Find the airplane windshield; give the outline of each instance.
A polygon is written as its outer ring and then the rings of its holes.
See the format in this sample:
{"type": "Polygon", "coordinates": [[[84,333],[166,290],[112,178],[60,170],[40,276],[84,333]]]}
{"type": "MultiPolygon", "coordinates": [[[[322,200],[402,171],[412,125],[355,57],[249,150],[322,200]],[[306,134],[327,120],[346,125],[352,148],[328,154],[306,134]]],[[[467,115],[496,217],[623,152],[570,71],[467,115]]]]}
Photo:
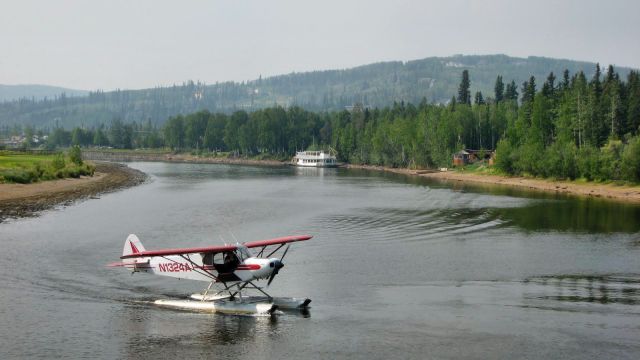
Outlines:
{"type": "Polygon", "coordinates": [[[237,245],[237,252],[239,256],[240,256],[242,261],[246,260],[248,258],[252,257],[251,253],[249,252],[248,248],[242,245],[237,245]]]}

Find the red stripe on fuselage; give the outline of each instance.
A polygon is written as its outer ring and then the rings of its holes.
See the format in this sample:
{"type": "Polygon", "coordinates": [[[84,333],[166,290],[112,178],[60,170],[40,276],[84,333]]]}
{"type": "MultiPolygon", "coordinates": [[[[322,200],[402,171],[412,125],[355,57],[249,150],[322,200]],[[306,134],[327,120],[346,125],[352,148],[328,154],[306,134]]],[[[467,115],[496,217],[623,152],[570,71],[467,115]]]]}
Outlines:
{"type": "Polygon", "coordinates": [[[261,265],[257,264],[242,264],[238,266],[236,270],[259,270],[261,267],[261,265]]]}

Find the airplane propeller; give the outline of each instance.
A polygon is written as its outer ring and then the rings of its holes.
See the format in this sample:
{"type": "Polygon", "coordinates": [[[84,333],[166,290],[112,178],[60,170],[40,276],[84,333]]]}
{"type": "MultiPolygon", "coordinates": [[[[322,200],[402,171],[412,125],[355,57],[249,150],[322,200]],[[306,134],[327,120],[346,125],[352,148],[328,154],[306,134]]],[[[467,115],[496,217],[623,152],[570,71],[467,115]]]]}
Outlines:
{"type": "Polygon", "coordinates": [[[274,271],[271,274],[268,281],[267,285],[268,287],[278,273],[281,268],[284,267],[284,263],[282,261],[286,255],[290,247],[288,244],[280,260],[275,260],[273,263],[274,267],[274,271]]]}
{"type": "Polygon", "coordinates": [[[272,263],[274,267],[274,269],[270,276],[268,281],[267,286],[269,286],[275,277],[278,273],[281,268],[285,266],[284,265],[280,260],[274,260],[272,263]]]}

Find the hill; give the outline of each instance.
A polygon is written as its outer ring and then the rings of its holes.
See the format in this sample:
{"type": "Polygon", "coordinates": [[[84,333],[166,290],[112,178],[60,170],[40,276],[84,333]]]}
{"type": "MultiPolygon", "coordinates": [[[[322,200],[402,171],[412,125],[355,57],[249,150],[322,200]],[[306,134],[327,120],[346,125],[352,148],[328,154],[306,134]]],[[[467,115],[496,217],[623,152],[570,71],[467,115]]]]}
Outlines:
{"type": "MultiPolygon", "coordinates": [[[[53,99],[25,99],[0,103],[0,125],[5,129],[16,124],[23,125],[28,124],[39,128],[61,126],[68,128],[80,125],[90,127],[109,123],[116,118],[128,122],[140,122],[150,120],[158,126],[171,116],[190,113],[203,109],[228,113],[238,109],[253,110],[278,105],[286,106],[297,105],[309,110],[336,110],[358,103],[371,107],[383,107],[399,101],[418,103],[424,98],[431,102],[446,102],[456,94],[462,71],[469,70],[471,82],[471,95],[480,90],[485,98],[493,96],[493,89],[496,77],[501,74],[505,83],[515,81],[520,92],[520,84],[534,75],[540,85],[551,71],[559,78],[564,70],[568,69],[573,74],[582,70],[589,79],[595,71],[596,63],[538,57],[519,58],[502,55],[485,55],[469,56],[458,55],[449,57],[434,57],[405,62],[382,62],[348,69],[304,72],[270,77],[241,83],[229,82],[210,85],[190,82],[177,86],[138,90],[97,91],[81,97],[60,96],[53,99]]],[[[625,78],[629,68],[615,68],[625,78]]]]}
{"type": "Polygon", "coordinates": [[[83,90],[78,90],[46,85],[4,85],[0,84],[0,102],[7,102],[23,99],[35,100],[39,101],[45,98],[53,99],[55,97],[59,96],[64,93],[68,96],[85,96],[90,92],[83,90]]]}

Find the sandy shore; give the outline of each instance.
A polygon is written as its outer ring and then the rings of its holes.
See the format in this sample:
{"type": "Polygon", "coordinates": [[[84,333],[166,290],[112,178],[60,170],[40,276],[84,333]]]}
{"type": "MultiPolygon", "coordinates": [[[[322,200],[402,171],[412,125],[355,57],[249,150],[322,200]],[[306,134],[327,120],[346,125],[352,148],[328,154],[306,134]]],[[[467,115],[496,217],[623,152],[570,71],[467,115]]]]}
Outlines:
{"type": "MultiPolygon", "coordinates": [[[[640,203],[640,186],[624,186],[609,184],[585,183],[579,183],[568,181],[557,181],[517,177],[509,177],[468,173],[453,171],[442,172],[433,170],[416,170],[392,168],[378,166],[345,164],[344,167],[382,171],[429,178],[445,182],[458,182],[505,186],[540,191],[562,193],[581,196],[602,198],[633,203],[640,203]]],[[[288,163],[274,160],[255,160],[240,158],[222,158],[202,157],[186,154],[168,154],[156,155],[129,153],[112,153],[97,151],[93,152],[86,152],[96,160],[127,161],[155,161],[201,163],[230,164],[270,166],[284,166],[288,163]]]]}
{"type": "Polygon", "coordinates": [[[446,182],[462,182],[503,186],[522,188],[528,190],[562,193],[587,197],[605,198],[613,200],[640,204],[640,186],[624,186],[611,184],[579,183],[568,181],[557,181],[519,177],[509,177],[468,173],[453,171],[439,172],[441,171],[416,170],[389,168],[374,166],[347,165],[347,167],[373,170],[386,171],[396,173],[429,178],[446,182]]]}
{"type": "Polygon", "coordinates": [[[96,163],[96,174],[92,177],[83,177],[76,179],[65,179],[41,182],[33,184],[0,184],[0,222],[7,218],[32,216],[43,210],[62,204],[68,204],[74,201],[91,197],[107,192],[122,188],[136,185],[144,181],[146,177],[144,173],[130,168],[125,165],[112,163],[96,163]]]}
{"type": "Polygon", "coordinates": [[[227,164],[261,166],[284,166],[289,164],[286,162],[275,160],[258,160],[239,157],[239,158],[216,157],[202,156],[187,154],[151,154],[133,151],[127,152],[115,152],[103,151],[87,150],[83,152],[83,157],[90,160],[107,161],[117,162],[140,161],[176,162],[193,163],[227,164]]]}

